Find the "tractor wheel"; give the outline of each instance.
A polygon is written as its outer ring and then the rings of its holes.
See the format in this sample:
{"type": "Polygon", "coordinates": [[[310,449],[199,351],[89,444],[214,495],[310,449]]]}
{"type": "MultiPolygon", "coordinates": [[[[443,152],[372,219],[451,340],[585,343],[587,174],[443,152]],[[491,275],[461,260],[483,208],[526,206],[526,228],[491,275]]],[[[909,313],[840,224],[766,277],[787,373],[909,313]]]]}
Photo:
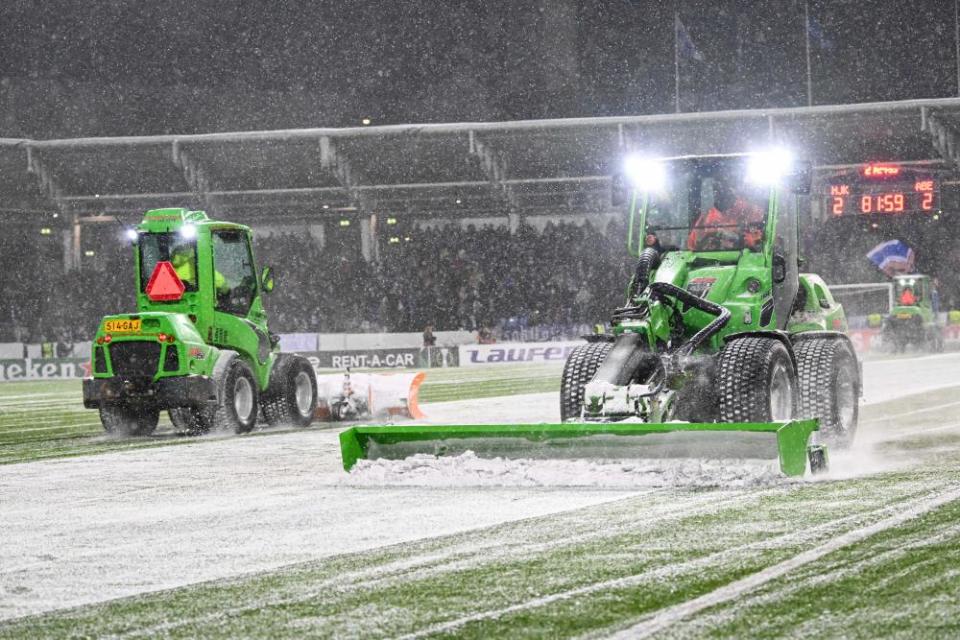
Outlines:
{"type": "Polygon", "coordinates": [[[99,411],[101,422],[106,432],[114,435],[125,436],[147,436],[153,433],[157,426],[159,418],[159,410],[155,408],[141,407],[121,404],[117,405],[101,405],[99,411]]]}
{"type": "Polygon", "coordinates": [[[315,372],[307,359],[301,356],[290,354],[280,354],[275,361],[267,389],[261,398],[261,409],[264,417],[270,426],[284,426],[307,427],[312,422],[318,401],[317,385],[315,372]]]}
{"type": "Polygon", "coordinates": [[[847,448],[852,442],[858,425],[860,380],[856,357],[850,345],[846,340],[833,338],[810,338],[797,341],[795,350],[799,371],[800,402],[798,416],[805,418],[819,418],[822,437],[827,444],[839,448],[847,448]]]}
{"type": "Polygon", "coordinates": [[[812,475],[818,475],[823,474],[829,471],[829,463],[826,448],[821,445],[813,445],[808,447],[807,453],[810,470],[812,475]]]}
{"type": "Polygon", "coordinates": [[[234,352],[225,350],[220,355],[214,370],[213,377],[218,390],[218,401],[212,422],[213,429],[220,431],[232,431],[238,434],[246,433],[254,429],[257,420],[259,399],[259,390],[257,381],[249,365],[234,352]]]}
{"type": "Polygon", "coordinates": [[[172,424],[179,433],[183,433],[189,435],[202,435],[209,432],[212,426],[211,411],[190,407],[168,408],[168,414],[172,424]]]}
{"type": "Polygon", "coordinates": [[[613,347],[613,343],[607,342],[595,342],[579,346],[570,353],[565,364],[561,380],[560,405],[561,421],[566,422],[572,419],[580,418],[582,414],[583,395],[584,387],[593,377],[599,367],[613,347]]]}
{"type": "Polygon", "coordinates": [[[717,372],[720,422],[773,422],[789,420],[794,414],[797,403],[797,378],[794,366],[789,352],[782,342],[774,338],[756,337],[751,336],[733,340],[725,345],[718,355],[717,372]]]}

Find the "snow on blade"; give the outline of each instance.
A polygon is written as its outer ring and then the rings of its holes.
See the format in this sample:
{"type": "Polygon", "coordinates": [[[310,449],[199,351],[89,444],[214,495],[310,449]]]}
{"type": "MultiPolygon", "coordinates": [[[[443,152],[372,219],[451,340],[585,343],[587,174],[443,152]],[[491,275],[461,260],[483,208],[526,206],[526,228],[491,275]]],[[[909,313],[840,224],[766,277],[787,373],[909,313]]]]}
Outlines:
{"type": "Polygon", "coordinates": [[[457,456],[435,456],[427,454],[418,454],[402,460],[360,460],[342,484],[353,486],[376,486],[380,485],[436,487],[574,487],[609,488],[702,487],[744,488],[789,482],[780,474],[776,461],[742,460],[673,459],[639,460],[537,459],[482,458],[469,451],[457,456]]]}

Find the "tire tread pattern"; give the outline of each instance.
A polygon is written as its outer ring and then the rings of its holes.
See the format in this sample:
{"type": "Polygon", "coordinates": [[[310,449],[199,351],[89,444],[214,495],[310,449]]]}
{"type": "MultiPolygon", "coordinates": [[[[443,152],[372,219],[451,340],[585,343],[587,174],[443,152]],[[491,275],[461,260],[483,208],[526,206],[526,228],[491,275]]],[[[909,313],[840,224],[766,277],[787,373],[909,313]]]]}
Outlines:
{"type": "Polygon", "coordinates": [[[139,408],[123,405],[106,405],[100,407],[99,413],[102,425],[107,433],[124,436],[147,436],[152,434],[158,425],[159,417],[159,410],[146,407],[139,408]]]}
{"type": "Polygon", "coordinates": [[[317,390],[315,373],[308,360],[301,356],[293,354],[279,354],[276,359],[271,373],[269,385],[261,397],[260,404],[263,417],[270,426],[289,426],[304,427],[309,426],[313,419],[313,413],[307,418],[301,416],[296,406],[295,390],[293,386],[295,377],[299,371],[308,371],[313,378],[314,408],[316,407],[317,390]]]}
{"type": "Polygon", "coordinates": [[[789,353],[778,339],[755,336],[749,336],[729,341],[720,352],[718,359],[717,375],[719,410],[719,421],[726,423],[749,422],[771,422],[768,381],[772,364],[777,351],[782,351],[789,360],[789,353]]]}
{"type": "Polygon", "coordinates": [[[614,343],[606,342],[594,342],[576,347],[569,355],[565,364],[561,380],[560,406],[561,412],[561,422],[581,417],[582,410],[584,387],[594,376],[600,365],[612,349],[614,343]]]}
{"type": "Polygon", "coordinates": [[[847,433],[840,432],[838,416],[836,410],[837,375],[841,366],[853,366],[858,385],[855,391],[855,404],[859,398],[859,376],[856,369],[856,358],[848,344],[843,340],[832,338],[811,338],[797,341],[795,350],[798,366],[799,398],[799,416],[805,418],[820,418],[823,438],[835,446],[845,447],[851,443],[857,426],[858,410],[854,415],[854,422],[847,433]]]}

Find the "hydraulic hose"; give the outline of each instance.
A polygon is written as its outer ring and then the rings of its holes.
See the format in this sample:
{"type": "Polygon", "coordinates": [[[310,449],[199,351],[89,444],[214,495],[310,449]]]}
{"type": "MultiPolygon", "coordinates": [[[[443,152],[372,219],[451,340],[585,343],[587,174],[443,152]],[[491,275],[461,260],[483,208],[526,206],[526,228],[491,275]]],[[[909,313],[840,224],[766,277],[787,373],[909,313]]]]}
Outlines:
{"type": "Polygon", "coordinates": [[[704,299],[670,283],[659,282],[650,285],[651,291],[656,295],[668,295],[690,306],[709,314],[716,316],[714,320],[697,332],[685,343],[675,350],[678,355],[689,355],[726,325],[731,315],[730,311],[722,306],[704,299]]]}
{"type": "Polygon", "coordinates": [[[660,253],[654,247],[646,247],[640,254],[638,258],[634,276],[632,282],[632,287],[628,297],[632,299],[644,291],[647,287],[649,283],[649,276],[652,270],[656,269],[660,263],[660,253]]]}

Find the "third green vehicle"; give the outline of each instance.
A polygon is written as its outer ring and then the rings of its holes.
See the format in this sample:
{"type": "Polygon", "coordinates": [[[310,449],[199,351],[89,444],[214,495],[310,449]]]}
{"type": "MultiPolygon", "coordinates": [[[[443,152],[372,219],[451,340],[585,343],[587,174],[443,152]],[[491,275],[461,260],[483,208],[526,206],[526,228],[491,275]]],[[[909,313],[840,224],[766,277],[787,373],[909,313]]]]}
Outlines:
{"type": "Polygon", "coordinates": [[[910,344],[922,350],[940,353],[944,347],[943,326],[939,319],[935,302],[936,292],[932,279],[928,275],[915,274],[897,275],[893,279],[895,305],[884,319],[882,333],[883,343],[896,352],[904,352],[910,344]]]}

